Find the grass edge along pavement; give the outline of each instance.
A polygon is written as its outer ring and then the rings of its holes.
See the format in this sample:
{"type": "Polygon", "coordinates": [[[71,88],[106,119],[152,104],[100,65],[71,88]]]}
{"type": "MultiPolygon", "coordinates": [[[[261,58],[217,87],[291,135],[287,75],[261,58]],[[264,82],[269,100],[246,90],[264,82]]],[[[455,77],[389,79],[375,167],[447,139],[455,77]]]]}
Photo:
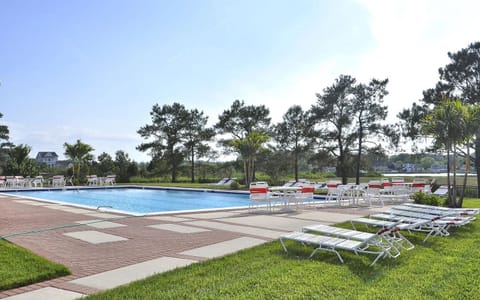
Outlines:
{"type": "MultiPolygon", "coordinates": [[[[452,228],[450,237],[433,237],[423,244],[424,233],[405,233],[406,237],[416,245],[415,249],[403,252],[398,258],[381,260],[373,267],[369,267],[372,257],[368,255],[356,255],[350,252],[342,252],[346,264],[341,264],[333,253],[319,252],[311,259],[307,259],[312,249],[294,242],[288,243],[289,253],[284,253],[278,241],[274,241],[224,257],[210,260],[160,274],[123,286],[87,297],[87,299],[282,299],[386,299],[480,299],[480,293],[480,221],[477,220],[460,228],[452,228]]],[[[463,207],[478,207],[480,201],[468,199],[463,207]]],[[[349,229],[349,224],[343,223],[338,225],[349,229]]]]}
{"type": "Polygon", "coordinates": [[[0,291],[20,287],[39,282],[64,276],[71,274],[70,270],[66,267],[60,264],[49,261],[22,247],[16,245],[5,240],[0,240],[0,291]]]}

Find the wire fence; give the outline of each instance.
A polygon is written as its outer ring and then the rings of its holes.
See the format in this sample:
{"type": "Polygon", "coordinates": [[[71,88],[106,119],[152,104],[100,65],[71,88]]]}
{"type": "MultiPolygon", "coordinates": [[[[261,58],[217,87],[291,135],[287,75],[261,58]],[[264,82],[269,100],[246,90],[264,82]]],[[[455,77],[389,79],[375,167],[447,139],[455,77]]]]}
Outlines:
{"type": "MultiPolygon", "coordinates": [[[[470,198],[480,198],[479,195],[479,193],[478,186],[467,185],[465,189],[465,195],[463,196],[470,198]]],[[[458,185],[456,186],[457,190],[457,195],[461,195],[463,189],[463,185],[458,185]]]]}

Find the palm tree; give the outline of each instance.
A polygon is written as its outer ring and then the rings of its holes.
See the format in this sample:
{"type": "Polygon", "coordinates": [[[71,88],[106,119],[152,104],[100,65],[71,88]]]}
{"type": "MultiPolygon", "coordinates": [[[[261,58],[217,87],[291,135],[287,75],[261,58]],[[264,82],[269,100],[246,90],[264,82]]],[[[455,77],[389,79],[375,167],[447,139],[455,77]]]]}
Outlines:
{"type": "Polygon", "coordinates": [[[269,136],[261,133],[257,131],[252,131],[243,139],[235,139],[230,141],[230,146],[234,148],[241,156],[244,163],[245,183],[248,187],[254,179],[255,163],[257,156],[262,148],[263,144],[269,140],[269,136]]]}
{"type": "Polygon", "coordinates": [[[64,155],[71,159],[73,164],[73,174],[75,177],[75,165],[77,170],[76,177],[79,178],[81,165],[89,161],[93,160],[93,156],[90,152],[94,150],[90,145],[82,143],[79,138],[75,144],[69,144],[65,142],[64,145],[65,151],[64,155]]]}
{"type": "Polygon", "coordinates": [[[459,207],[462,207],[464,197],[466,188],[468,174],[470,169],[470,162],[473,158],[471,157],[470,148],[474,140],[476,134],[480,128],[480,105],[466,105],[465,110],[465,128],[464,141],[466,149],[465,160],[465,174],[463,180],[462,191],[461,196],[459,202],[459,207]]]}
{"type": "Polygon", "coordinates": [[[467,124],[466,120],[467,116],[467,110],[465,105],[458,99],[453,100],[446,98],[444,98],[443,102],[432,110],[422,121],[422,128],[423,132],[434,137],[436,146],[439,148],[445,148],[447,152],[447,179],[449,191],[449,207],[457,207],[462,204],[456,201],[456,159],[458,146],[466,140],[467,132],[467,124]],[[450,184],[451,180],[450,171],[451,162],[450,153],[452,153],[453,173],[453,190],[450,184]]]}

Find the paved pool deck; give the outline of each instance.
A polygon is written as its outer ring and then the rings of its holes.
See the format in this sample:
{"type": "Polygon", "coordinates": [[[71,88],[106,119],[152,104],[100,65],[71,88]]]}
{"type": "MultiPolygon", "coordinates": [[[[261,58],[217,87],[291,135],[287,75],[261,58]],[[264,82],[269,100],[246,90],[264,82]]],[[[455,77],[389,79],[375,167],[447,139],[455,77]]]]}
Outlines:
{"type": "Polygon", "coordinates": [[[85,295],[112,288],[159,273],[209,259],[226,255],[276,239],[283,233],[298,230],[307,225],[316,224],[333,224],[387,209],[389,207],[359,207],[340,208],[329,205],[282,211],[278,210],[272,213],[259,209],[250,212],[246,210],[234,210],[135,217],[13,197],[0,194],[0,236],[10,235],[5,239],[26,248],[50,260],[67,266],[71,271],[71,275],[23,287],[0,292],[0,298],[15,299],[75,299],[85,295]]]}

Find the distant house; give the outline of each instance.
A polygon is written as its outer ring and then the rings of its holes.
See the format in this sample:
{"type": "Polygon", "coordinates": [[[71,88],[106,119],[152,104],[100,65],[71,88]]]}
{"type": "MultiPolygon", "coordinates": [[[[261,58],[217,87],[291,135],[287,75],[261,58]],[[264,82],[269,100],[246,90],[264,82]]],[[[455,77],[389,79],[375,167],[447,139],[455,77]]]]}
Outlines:
{"type": "Polygon", "coordinates": [[[38,152],[37,157],[36,155],[36,160],[38,163],[42,163],[46,164],[51,167],[55,167],[57,164],[58,159],[58,155],[54,152],[38,152]]]}
{"type": "Polygon", "coordinates": [[[322,167],[322,171],[324,172],[328,172],[335,173],[336,171],[336,167],[322,167]]]}
{"type": "Polygon", "coordinates": [[[406,163],[402,165],[402,170],[405,172],[419,172],[423,171],[423,168],[412,163],[406,163]]]}

